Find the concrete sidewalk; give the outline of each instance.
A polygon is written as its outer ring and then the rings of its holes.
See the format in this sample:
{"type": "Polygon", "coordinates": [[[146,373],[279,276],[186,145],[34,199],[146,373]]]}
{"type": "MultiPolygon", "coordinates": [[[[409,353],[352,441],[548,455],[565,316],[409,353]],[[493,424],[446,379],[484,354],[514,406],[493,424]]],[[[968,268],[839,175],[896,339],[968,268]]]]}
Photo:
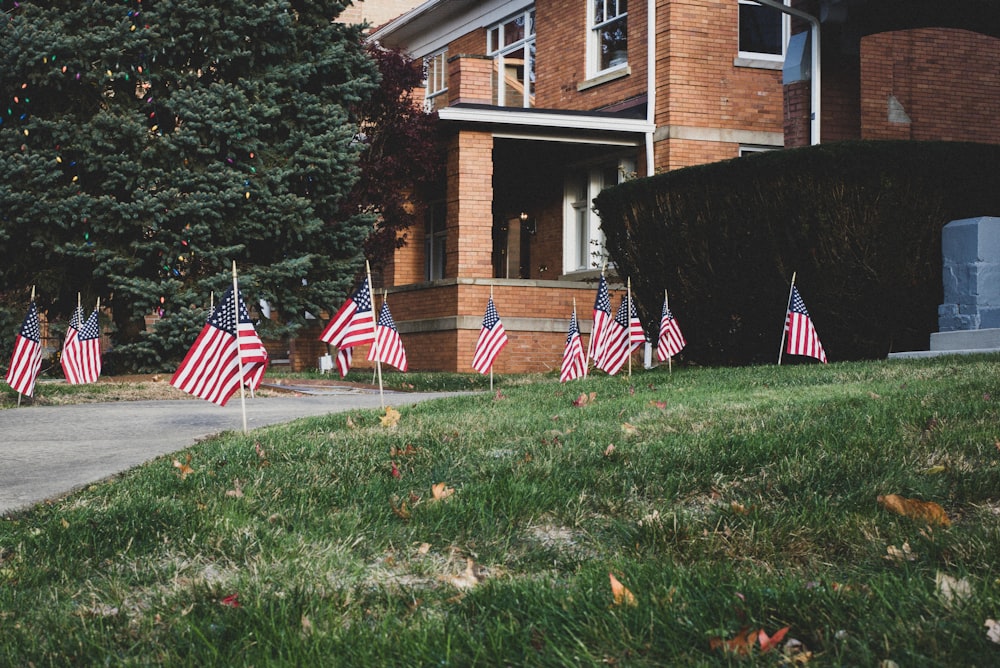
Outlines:
{"type": "MultiPolygon", "coordinates": [[[[202,400],[141,401],[53,406],[32,406],[0,411],[0,515],[67,493],[134,467],[162,455],[182,449],[206,437],[228,431],[242,431],[241,401],[237,395],[224,408],[202,400]]],[[[379,393],[345,388],[341,391],[326,388],[311,396],[258,397],[246,400],[248,430],[299,418],[360,409],[380,409],[379,393]]],[[[385,405],[395,407],[463,393],[399,393],[385,392],[385,405]]]]}

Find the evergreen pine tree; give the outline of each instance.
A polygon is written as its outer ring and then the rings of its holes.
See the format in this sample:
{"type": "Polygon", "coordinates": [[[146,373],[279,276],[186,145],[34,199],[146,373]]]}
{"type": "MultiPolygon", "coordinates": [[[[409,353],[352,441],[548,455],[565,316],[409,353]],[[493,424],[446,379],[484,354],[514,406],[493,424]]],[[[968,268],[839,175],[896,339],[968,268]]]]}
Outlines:
{"type": "Polygon", "coordinates": [[[251,305],[262,298],[279,310],[281,323],[294,327],[305,315],[331,309],[349,292],[373,217],[343,210],[357,176],[357,121],[351,114],[376,88],[379,74],[363,50],[361,28],[332,22],[344,5],[326,0],[237,0],[219,4],[207,0],[25,1],[0,0],[5,22],[0,28],[0,253],[0,279],[5,286],[38,285],[39,299],[57,317],[74,307],[78,290],[109,305],[114,315],[117,343],[132,343],[138,366],[153,368],[181,356],[203,322],[212,290],[219,296],[231,282],[231,261],[237,261],[241,288],[251,305]],[[143,315],[161,308],[166,319],[152,336],[140,336],[143,315]]]}

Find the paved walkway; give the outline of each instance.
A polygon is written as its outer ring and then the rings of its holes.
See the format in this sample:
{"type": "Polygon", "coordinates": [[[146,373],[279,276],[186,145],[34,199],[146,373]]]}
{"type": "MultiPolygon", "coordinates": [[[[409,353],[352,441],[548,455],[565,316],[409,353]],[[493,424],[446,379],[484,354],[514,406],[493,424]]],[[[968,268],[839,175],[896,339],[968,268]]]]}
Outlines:
{"type": "MultiPolygon", "coordinates": [[[[141,401],[53,406],[30,406],[0,411],[0,514],[4,514],[66,493],[134,467],[162,455],[182,449],[208,436],[242,429],[241,405],[237,394],[224,408],[202,400],[141,401]]],[[[259,397],[246,400],[248,430],[299,418],[365,408],[378,409],[381,405],[379,393],[349,388],[287,388],[310,393],[300,396],[259,397]]],[[[396,407],[460,393],[397,393],[385,392],[385,405],[396,407]]]]}

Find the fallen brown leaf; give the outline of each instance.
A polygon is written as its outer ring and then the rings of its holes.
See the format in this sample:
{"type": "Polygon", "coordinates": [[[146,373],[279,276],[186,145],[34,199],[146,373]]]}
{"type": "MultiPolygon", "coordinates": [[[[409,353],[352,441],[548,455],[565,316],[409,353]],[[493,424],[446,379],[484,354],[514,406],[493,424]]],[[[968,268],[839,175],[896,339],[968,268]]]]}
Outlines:
{"type": "Polygon", "coordinates": [[[576,407],[581,407],[593,403],[596,399],[596,392],[590,392],[589,394],[585,393],[581,393],[571,404],[576,407]]]}
{"type": "Polygon", "coordinates": [[[442,482],[432,484],[432,492],[434,500],[442,500],[447,498],[454,494],[454,488],[448,487],[442,482]]]}
{"type": "Polygon", "coordinates": [[[240,480],[238,478],[234,478],[234,489],[228,490],[224,493],[226,497],[242,498],[244,495],[242,489],[240,480]]]}
{"type": "Polygon", "coordinates": [[[634,436],[637,432],[637,427],[627,422],[621,424],[621,428],[623,432],[626,436],[634,436]]]}
{"type": "Polygon", "coordinates": [[[943,526],[950,526],[951,522],[944,510],[940,505],[934,502],[906,498],[896,494],[877,496],[877,502],[889,511],[915,519],[922,520],[930,524],[939,524],[943,526]]]}
{"type": "Polygon", "coordinates": [[[400,412],[391,407],[387,407],[385,415],[380,418],[381,422],[384,427],[391,428],[397,426],[401,416],[400,412]]]}
{"type": "Polygon", "coordinates": [[[190,466],[192,455],[188,453],[185,463],[181,463],[178,459],[173,459],[173,466],[179,469],[179,473],[182,480],[186,478],[186,476],[194,472],[194,468],[190,466]]]}
{"type": "Polygon", "coordinates": [[[625,605],[633,607],[637,606],[637,602],[633,593],[628,589],[611,573],[609,573],[610,585],[612,590],[614,605],[616,606],[625,605]]]}

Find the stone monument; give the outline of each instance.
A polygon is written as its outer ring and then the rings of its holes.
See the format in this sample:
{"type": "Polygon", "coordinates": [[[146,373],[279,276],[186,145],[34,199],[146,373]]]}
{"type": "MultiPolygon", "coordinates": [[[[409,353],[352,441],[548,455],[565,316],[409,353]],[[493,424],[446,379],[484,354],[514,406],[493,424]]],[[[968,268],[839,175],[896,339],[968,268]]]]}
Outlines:
{"type": "Polygon", "coordinates": [[[889,357],[913,357],[992,352],[1000,351],[1000,217],[979,217],[949,222],[942,230],[942,271],[944,302],[939,307],[939,332],[930,334],[930,351],[890,353],[889,357]]]}

